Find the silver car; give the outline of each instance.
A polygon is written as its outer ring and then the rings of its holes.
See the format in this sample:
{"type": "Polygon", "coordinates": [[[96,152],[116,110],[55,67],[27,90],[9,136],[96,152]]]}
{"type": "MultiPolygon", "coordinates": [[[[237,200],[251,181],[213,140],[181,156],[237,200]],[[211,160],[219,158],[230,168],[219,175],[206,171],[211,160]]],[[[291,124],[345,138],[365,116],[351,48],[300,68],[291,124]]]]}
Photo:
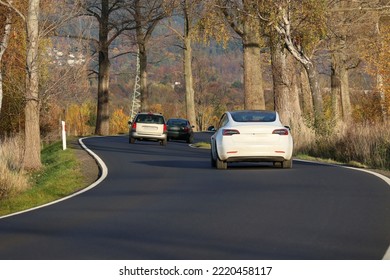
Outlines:
{"type": "Polygon", "coordinates": [[[167,126],[164,119],[163,115],[155,113],[138,113],[134,119],[133,122],[129,122],[130,129],[129,132],[129,143],[134,144],[136,140],[145,141],[159,141],[161,145],[165,146],[167,143],[167,126]]]}

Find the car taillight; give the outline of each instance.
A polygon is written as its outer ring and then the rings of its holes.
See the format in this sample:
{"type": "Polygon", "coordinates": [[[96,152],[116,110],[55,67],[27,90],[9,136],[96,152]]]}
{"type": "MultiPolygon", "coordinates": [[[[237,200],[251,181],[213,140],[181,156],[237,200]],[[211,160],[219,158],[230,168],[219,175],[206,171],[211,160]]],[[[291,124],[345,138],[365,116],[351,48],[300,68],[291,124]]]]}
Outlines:
{"type": "Polygon", "coordinates": [[[137,126],[135,121],[132,125],[132,130],[136,131],[136,126],[137,126]]]}
{"type": "Polygon", "coordinates": [[[165,124],[164,123],[163,130],[164,133],[167,132],[167,125],[165,124]]]}
{"type": "Polygon", "coordinates": [[[287,135],[289,134],[288,129],[276,129],[271,133],[274,134],[283,135],[287,135]]]}
{"type": "Polygon", "coordinates": [[[222,131],[222,135],[225,136],[231,136],[235,134],[239,134],[241,133],[237,130],[233,129],[223,129],[222,131]]]}

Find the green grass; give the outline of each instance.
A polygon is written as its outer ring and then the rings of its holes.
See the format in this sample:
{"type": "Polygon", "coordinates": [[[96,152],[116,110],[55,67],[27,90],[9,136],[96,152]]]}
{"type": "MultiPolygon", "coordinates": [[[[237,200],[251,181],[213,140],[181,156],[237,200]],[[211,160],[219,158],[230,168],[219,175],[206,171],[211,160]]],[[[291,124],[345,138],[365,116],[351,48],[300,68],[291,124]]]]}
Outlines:
{"type": "Polygon", "coordinates": [[[79,164],[72,150],[70,149],[63,151],[61,142],[58,142],[45,146],[42,151],[42,158],[43,168],[38,172],[31,174],[31,183],[32,187],[26,191],[16,196],[1,200],[0,201],[0,216],[20,211],[44,204],[58,199],[73,193],[79,190],[84,186],[83,182],[84,178],[80,170],[79,164]]]}

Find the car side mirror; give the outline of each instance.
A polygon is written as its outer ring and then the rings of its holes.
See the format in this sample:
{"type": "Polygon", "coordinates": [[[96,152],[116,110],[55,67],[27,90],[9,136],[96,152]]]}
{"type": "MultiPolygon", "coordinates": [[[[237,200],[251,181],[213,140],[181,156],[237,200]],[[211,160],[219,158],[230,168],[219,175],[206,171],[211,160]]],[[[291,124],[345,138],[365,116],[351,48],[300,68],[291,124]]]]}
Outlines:
{"type": "Polygon", "coordinates": [[[291,131],[291,127],[289,126],[283,126],[286,128],[290,131],[291,131]]]}

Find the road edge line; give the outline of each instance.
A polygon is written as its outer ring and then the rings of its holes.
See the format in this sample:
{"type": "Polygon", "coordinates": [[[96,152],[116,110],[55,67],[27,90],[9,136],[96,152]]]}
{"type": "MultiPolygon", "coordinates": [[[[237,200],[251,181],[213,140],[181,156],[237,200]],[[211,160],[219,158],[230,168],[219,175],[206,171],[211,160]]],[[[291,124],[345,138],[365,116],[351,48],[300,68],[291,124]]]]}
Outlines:
{"type": "MultiPolygon", "coordinates": [[[[312,161],[308,160],[294,159],[294,161],[306,162],[311,163],[326,165],[338,167],[355,170],[362,172],[365,172],[380,178],[390,186],[390,178],[387,177],[383,175],[373,171],[354,167],[340,165],[334,164],[325,163],[312,161]]],[[[386,252],[382,259],[383,260],[390,260],[390,244],[389,247],[386,252]]]]}
{"type": "Polygon", "coordinates": [[[53,205],[58,203],[69,199],[79,195],[92,189],[98,185],[107,177],[108,173],[108,169],[103,160],[93,152],[89,149],[85,145],[82,140],[87,138],[100,137],[98,136],[95,136],[91,137],[87,137],[81,138],[79,139],[79,143],[83,149],[87,152],[95,159],[99,166],[101,170],[101,172],[100,176],[95,182],[79,191],[67,196],[48,203],[38,206],[24,210],[13,213],[6,215],[0,217],[0,219],[3,219],[14,216],[29,212],[53,205]]]}

